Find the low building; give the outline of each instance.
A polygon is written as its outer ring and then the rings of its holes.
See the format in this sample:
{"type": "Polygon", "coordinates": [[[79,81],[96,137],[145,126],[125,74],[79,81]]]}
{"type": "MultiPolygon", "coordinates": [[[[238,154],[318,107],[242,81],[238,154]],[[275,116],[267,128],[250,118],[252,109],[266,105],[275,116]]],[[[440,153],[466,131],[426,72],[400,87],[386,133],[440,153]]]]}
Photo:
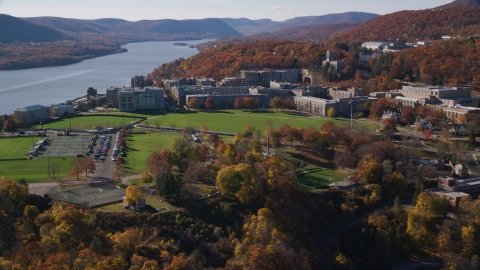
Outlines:
{"type": "Polygon", "coordinates": [[[73,105],[63,104],[59,104],[61,105],[52,105],[50,108],[51,117],[60,117],[75,113],[73,105]]]}
{"type": "Polygon", "coordinates": [[[368,42],[366,42],[362,44],[362,48],[363,47],[367,49],[370,49],[375,51],[375,50],[379,51],[383,51],[385,47],[390,45],[390,42],[372,41],[368,42]]]}
{"type": "Polygon", "coordinates": [[[136,211],[142,209],[146,207],[146,199],[144,198],[138,198],[135,203],[134,205],[129,205],[126,199],[126,197],[122,197],[123,203],[123,207],[127,209],[135,210],[136,211]]]}
{"type": "Polygon", "coordinates": [[[327,116],[328,109],[332,108],[336,111],[334,116],[344,115],[349,116],[353,113],[360,111],[362,106],[358,105],[363,105],[368,101],[376,101],[377,99],[375,98],[364,96],[348,98],[343,98],[331,100],[324,99],[311,97],[305,97],[295,96],[294,100],[298,110],[303,111],[309,112],[316,115],[327,116]]]}
{"type": "Polygon", "coordinates": [[[231,87],[240,86],[244,86],[244,79],[242,78],[223,78],[218,84],[219,86],[224,87],[231,87]]]}
{"type": "Polygon", "coordinates": [[[448,199],[452,207],[456,208],[461,198],[466,196],[470,196],[473,198],[477,198],[480,194],[480,179],[479,177],[462,180],[458,180],[447,176],[439,177],[438,182],[438,187],[436,188],[426,190],[427,192],[431,192],[444,197],[448,199]]]}
{"type": "Polygon", "coordinates": [[[458,135],[460,136],[467,135],[468,129],[466,125],[464,124],[453,124],[450,129],[450,133],[452,133],[454,135],[458,135]]]}
{"type": "Polygon", "coordinates": [[[19,108],[16,110],[14,112],[16,119],[20,121],[21,124],[33,124],[41,122],[46,120],[50,118],[50,108],[45,106],[39,105],[31,105],[33,106],[22,107],[24,108],[19,108]]]}
{"type": "Polygon", "coordinates": [[[127,111],[134,112],[132,111],[159,110],[164,110],[165,106],[164,101],[164,90],[157,88],[131,89],[126,89],[126,88],[119,91],[118,97],[119,103],[119,111],[127,111]]]}
{"type": "Polygon", "coordinates": [[[215,86],[215,81],[213,79],[209,78],[197,78],[196,81],[196,85],[199,86],[213,86],[211,87],[215,86]]]}

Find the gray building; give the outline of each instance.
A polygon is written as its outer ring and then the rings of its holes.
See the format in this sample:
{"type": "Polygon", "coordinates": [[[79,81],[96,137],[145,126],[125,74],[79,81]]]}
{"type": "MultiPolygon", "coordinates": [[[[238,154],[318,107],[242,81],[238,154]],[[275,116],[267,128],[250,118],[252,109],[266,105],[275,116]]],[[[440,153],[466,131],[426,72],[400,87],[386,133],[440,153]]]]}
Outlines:
{"type": "Polygon", "coordinates": [[[129,87],[128,88],[122,87],[123,88],[117,87],[111,87],[106,90],[106,103],[108,108],[119,108],[119,101],[118,97],[120,90],[129,90],[133,89],[129,87]]]}
{"type": "Polygon", "coordinates": [[[263,70],[242,70],[240,74],[242,79],[244,79],[244,86],[258,86],[269,87],[271,81],[283,82],[294,83],[298,83],[300,75],[300,70],[296,69],[282,70],[278,70],[267,69],[263,70]]]}
{"type": "Polygon", "coordinates": [[[197,78],[196,81],[196,85],[199,86],[215,86],[215,81],[213,79],[209,78],[197,78]]]}
{"type": "Polygon", "coordinates": [[[19,120],[21,124],[32,124],[41,122],[46,120],[50,118],[50,108],[45,106],[39,105],[31,105],[33,106],[29,106],[22,108],[20,108],[14,111],[15,117],[16,115],[17,120],[19,120]]]}
{"type": "Polygon", "coordinates": [[[59,105],[53,105],[50,107],[50,111],[51,117],[60,117],[75,113],[74,112],[74,107],[73,105],[65,104],[61,104],[59,105]]]}
{"type": "Polygon", "coordinates": [[[158,110],[162,110],[165,108],[164,99],[164,90],[157,88],[146,88],[142,89],[121,89],[118,94],[119,104],[119,111],[133,111],[158,110]]]}
{"type": "Polygon", "coordinates": [[[368,101],[374,101],[378,99],[370,97],[364,96],[355,97],[349,98],[343,98],[330,100],[318,98],[310,97],[304,97],[296,96],[294,98],[296,106],[299,111],[305,111],[314,114],[323,116],[327,116],[327,113],[330,108],[334,108],[335,112],[335,116],[343,115],[347,115],[349,116],[352,111],[354,113],[360,111],[360,105],[364,104],[368,101]]]}
{"type": "Polygon", "coordinates": [[[221,80],[218,85],[224,87],[231,87],[240,86],[244,86],[244,79],[242,78],[225,78],[221,80]]]}

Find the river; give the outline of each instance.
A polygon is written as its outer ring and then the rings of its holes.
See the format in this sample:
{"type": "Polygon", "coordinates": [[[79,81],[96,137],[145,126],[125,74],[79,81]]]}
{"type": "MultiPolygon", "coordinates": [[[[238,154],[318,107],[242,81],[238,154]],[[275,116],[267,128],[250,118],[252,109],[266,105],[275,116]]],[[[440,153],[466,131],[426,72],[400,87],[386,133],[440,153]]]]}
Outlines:
{"type": "MultiPolygon", "coordinates": [[[[186,46],[174,46],[175,41],[164,41],[162,42],[153,42],[133,43],[121,46],[129,50],[125,53],[115,54],[82,61],[80,63],[63,66],[7,71],[0,71],[0,114],[11,114],[15,109],[36,104],[47,106],[86,95],[88,87],[96,88],[99,94],[106,94],[106,89],[112,86],[130,86],[130,79],[136,75],[146,75],[160,65],[182,57],[186,58],[198,53],[197,49],[190,48],[186,46]]],[[[206,41],[186,41],[187,44],[197,44],[206,41]]]]}

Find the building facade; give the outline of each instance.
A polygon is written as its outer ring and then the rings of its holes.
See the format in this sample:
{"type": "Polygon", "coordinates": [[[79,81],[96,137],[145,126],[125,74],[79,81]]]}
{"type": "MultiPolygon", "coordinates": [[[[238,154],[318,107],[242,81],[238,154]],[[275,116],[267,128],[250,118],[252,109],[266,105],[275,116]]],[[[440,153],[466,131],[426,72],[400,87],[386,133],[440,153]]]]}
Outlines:
{"type": "Polygon", "coordinates": [[[244,86],[256,86],[269,87],[271,81],[285,82],[292,83],[299,83],[300,71],[299,69],[279,70],[266,69],[264,70],[243,70],[240,72],[242,80],[244,78],[244,86]]]}
{"type": "Polygon", "coordinates": [[[15,117],[19,120],[21,124],[33,124],[41,122],[46,120],[50,118],[50,108],[45,106],[39,105],[32,105],[34,106],[29,106],[21,108],[18,109],[14,111],[15,117]]]}
{"type": "Polygon", "coordinates": [[[192,98],[195,98],[199,100],[199,109],[204,109],[206,100],[210,98],[213,98],[215,102],[215,109],[230,109],[235,108],[235,100],[238,98],[245,98],[249,97],[253,98],[256,102],[257,106],[255,107],[260,108],[269,106],[269,101],[268,95],[258,94],[217,94],[213,95],[203,94],[199,94],[195,95],[186,95],[186,101],[187,105],[192,98]]]}
{"type": "Polygon", "coordinates": [[[124,89],[120,90],[118,95],[119,105],[119,111],[127,111],[131,112],[135,111],[156,110],[162,110],[165,108],[164,99],[164,90],[157,88],[146,88],[142,89],[124,89]]]}

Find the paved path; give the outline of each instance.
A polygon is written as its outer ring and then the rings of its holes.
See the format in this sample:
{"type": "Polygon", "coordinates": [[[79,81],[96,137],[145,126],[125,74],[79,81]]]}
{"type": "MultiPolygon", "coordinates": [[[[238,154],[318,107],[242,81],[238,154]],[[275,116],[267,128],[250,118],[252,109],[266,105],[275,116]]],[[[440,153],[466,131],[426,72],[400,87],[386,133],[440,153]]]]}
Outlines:
{"type": "Polygon", "coordinates": [[[408,261],[399,264],[392,268],[392,270],[406,270],[417,269],[423,267],[443,267],[445,266],[445,262],[443,260],[434,258],[422,258],[418,259],[412,259],[408,261]]]}

